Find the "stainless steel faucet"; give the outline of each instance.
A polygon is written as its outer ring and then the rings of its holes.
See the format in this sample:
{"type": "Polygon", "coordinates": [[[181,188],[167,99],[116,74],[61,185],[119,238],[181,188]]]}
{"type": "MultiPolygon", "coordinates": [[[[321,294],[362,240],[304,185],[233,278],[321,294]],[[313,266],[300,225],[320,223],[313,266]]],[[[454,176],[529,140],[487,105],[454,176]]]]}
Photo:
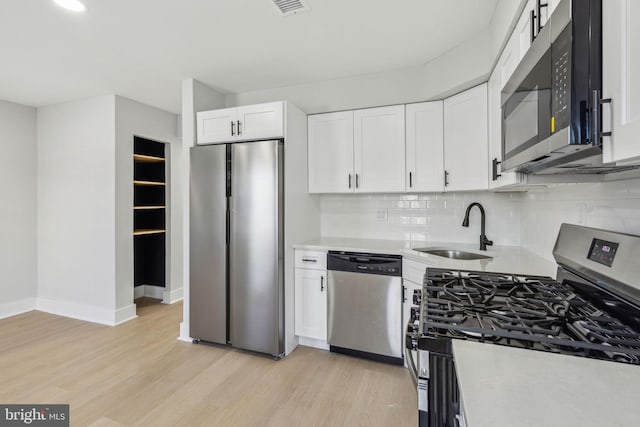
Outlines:
{"type": "Polygon", "coordinates": [[[480,203],[474,202],[469,205],[466,210],[465,216],[462,225],[464,227],[469,227],[469,217],[470,211],[475,205],[479,208],[481,215],[481,223],[480,246],[480,250],[486,251],[487,247],[493,245],[493,241],[488,239],[485,234],[485,212],[483,207],[480,203]]]}

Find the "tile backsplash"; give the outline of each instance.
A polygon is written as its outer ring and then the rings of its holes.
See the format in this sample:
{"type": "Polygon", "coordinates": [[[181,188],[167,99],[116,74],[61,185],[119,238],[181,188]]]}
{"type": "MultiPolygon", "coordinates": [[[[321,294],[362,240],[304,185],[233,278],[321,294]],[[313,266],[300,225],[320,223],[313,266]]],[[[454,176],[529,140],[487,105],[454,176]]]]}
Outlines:
{"type": "Polygon", "coordinates": [[[531,191],[523,195],[521,201],[521,242],[523,247],[549,260],[553,260],[552,251],[560,225],[564,222],[631,234],[640,235],[640,179],[611,182],[556,185],[539,191],[531,191]]]}
{"type": "Polygon", "coordinates": [[[553,261],[552,250],[560,226],[563,222],[640,235],[640,179],[603,183],[560,184],[523,193],[501,193],[479,192],[455,193],[360,195],[321,195],[321,219],[322,235],[330,237],[365,238],[422,242],[477,243],[480,231],[480,214],[476,208],[472,210],[469,229],[461,226],[466,207],[469,203],[478,202],[484,206],[486,213],[486,235],[498,245],[520,245],[544,258],[553,261]]]}
{"type": "Polygon", "coordinates": [[[471,213],[469,229],[461,226],[466,207],[473,202],[481,202],[486,212],[486,235],[497,245],[520,245],[520,210],[522,195],[517,193],[468,192],[470,193],[443,193],[412,195],[404,194],[385,194],[321,195],[321,227],[323,236],[332,237],[365,238],[422,242],[476,243],[479,239],[480,229],[480,211],[475,207],[471,213]]]}

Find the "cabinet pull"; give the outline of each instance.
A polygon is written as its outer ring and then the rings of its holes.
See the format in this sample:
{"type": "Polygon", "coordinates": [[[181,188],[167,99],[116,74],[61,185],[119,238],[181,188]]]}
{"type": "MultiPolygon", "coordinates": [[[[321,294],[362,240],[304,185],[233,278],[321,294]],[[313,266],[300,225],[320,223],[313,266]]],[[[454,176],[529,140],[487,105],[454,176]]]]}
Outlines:
{"type": "Polygon", "coordinates": [[[355,186],[356,189],[359,188],[359,174],[356,173],[355,176],[356,179],[355,186]]]}
{"type": "Polygon", "coordinates": [[[541,0],[537,0],[537,18],[538,22],[537,29],[537,34],[539,34],[543,27],[542,22],[542,16],[541,14],[542,8],[547,8],[548,4],[549,3],[542,3],[541,0]]]}
{"type": "Polygon", "coordinates": [[[412,172],[409,172],[409,187],[412,188],[412,172]]]}
{"type": "Polygon", "coordinates": [[[591,130],[591,144],[594,146],[602,146],[601,138],[605,136],[611,136],[613,132],[601,132],[601,123],[602,117],[600,107],[603,104],[609,104],[612,102],[612,98],[602,99],[600,97],[600,90],[593,90],[592,93],[591,130]]]}
{"type": "Polygon", "coordinates": [[[448,178],[449,174],[448,171],[445,170],[444,173],[444,185],[445,187],[449,185],[449,181],[448,178]]]}
{"type": "Polygon", "coordinates": [[[242,133],[241,127],[241,123],[238,119],[237,124],[237,131],[238,135],[241,135],[242,133]]]}
{"type": "Polygon", "coordinates": [[[530,35],[531,43],[533,43],[535,39],[536,36],[535,31],[535,21],[536,19],[535,10],[531,10],[530,13],[530,35]]]}
{"type": "Polygon", "coordinates": [[[311,262],[316,263],[317,261],[316,259],[302,258],[302,261],[305,262],[311,262]]]}
{"type": "Polygon", "coordinates": [[[321,292],[325,291],[324,290],[324,278],[325,277],[321,276],[321,292]]]}
{"type": "Polygon", "coordinates": [[[351,189],[351,174],[348,174],[348,188],[351,189]]]}
{"type": "Polygon", "coordinates": [[[407,302],[406,294],[406,290],[407,290],[406,286],[402,286],[402,300],[404,302],[402,303],[407,302]]]}
{"type": "Polygon", "coordinates": [[[494,158],[492,161],[492,180],[495,181],[500,177],[503,175],[499,174],[498,175],[497,169],[501,162],[496,159],[498,158],[494,158]]]}
{"type": "Polygon", "coordinates": [[[232,120],[231,123],[231,136],[235,136],[235,124],[232,120]]]}

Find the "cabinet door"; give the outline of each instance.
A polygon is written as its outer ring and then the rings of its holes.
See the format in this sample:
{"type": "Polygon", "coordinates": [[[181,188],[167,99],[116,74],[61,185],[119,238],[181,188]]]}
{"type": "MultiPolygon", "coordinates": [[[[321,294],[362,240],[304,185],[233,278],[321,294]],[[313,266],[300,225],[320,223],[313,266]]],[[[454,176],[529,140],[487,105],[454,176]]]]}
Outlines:
{"type": "Polygon", "coordinates": [[[603,105],[603,131],[612,130],[612,137],[603,137],[603,162],[619,162],[640,161],[640,143],[637,138],[640,133],[640,26],[636,23],[640,22],[640,3],[636,0],[620,0],[616,1],[603,1],[603,98],[612,98],[612,106],[603,105]]]}
{"type": "MultiPolygon", "coordinates": [[[[531,12],[537,13],[536,8],[536,0],[529,0],[526,5],[515,29],[515,34],[517,38],[517,49],[518,57],[516,64],[521,60],[532,44],[531,32],[532,26],[532,19],[531,12]]],[[[537,26],[533,29],[537,34],[537,26]]],[[[534,25],[538,23],[535,21],[534,25]]]]}
{"type": "Polygon", "coordinates": [[[238,127],[237,132],[239,139],[248,140],[255,139],[278,138],[284,137],[284,119],[283,102],[275,102],[239,107],[237,109],[237,115],[238,127]]]}
{"type": "Polygon", "coordinates": [[[312,115],[308,117],[308,142],[309,154],[308,165],[309,179],[308,184],[310,193],[340,193],[353,192],[355,187],[355,178],[353,170],[353,110],[335,113],[312,115]]]}
{"type": "Polygon", "coordinates": [[[443,101],[437,101],[406,105],[406,191],[411,192],[442,192],[444,187],[443,172],[444,168],[443,135],[443,101]]]}
{"type": "Polygon", "coordinates": [[[489,171],[488,164],[488,147],[487,84],[483,84],[444,100],[444,135],[445,169],[447,174],[446,191],[488,190],[489,171]]]}
{"type": "Polygon", "coordinates": [[[405,132],[404,105],[393,106],[358,110],[354,111],[354,167],[357,192],[405,192],[405,132]]]}
{"type": "Polygon", "coordinates": [[[295,271],[295,334],[299,336],[326,341],[327,337],[327,309],[326,286],[326,271],[303,269],[297,268],[295,271]]]}
{"type": "Polygon", "coordinates": [[[235,108],[230,108],[200,112],[197,113],[197,144],[223,143],[237,139],[237,117],[235,108]]]}
{"type": "Polygon", "coordinates": [[[488,146],[489,154],[488,164],[489,170],[489,189],[495,189],[520,184],[522,175],[515,172],[501,172],[502,150],[502,127],[501,104],[501,90],[504,84],[501,78],[502,72],[502,60],[506,57],[503,55],[500,59],[489,80],[488,85],[488,128],[489,142],[488,146]]]}

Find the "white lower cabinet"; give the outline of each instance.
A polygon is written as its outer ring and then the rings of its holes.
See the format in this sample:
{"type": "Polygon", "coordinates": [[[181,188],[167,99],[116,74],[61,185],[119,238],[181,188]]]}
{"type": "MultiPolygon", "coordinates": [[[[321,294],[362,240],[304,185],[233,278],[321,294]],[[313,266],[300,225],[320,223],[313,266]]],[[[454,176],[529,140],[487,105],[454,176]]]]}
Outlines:
{"type": "Polygon", "coordinates": [[[314,251],[296,251],[295,288],[295,333],[299,338],[300,344],[327,349],[327,284],[326,253],[314,251]],[[318,260],[317,265],[311,266],[304,264],[302,269],[300,264],[309,258],[318,260]]]}

